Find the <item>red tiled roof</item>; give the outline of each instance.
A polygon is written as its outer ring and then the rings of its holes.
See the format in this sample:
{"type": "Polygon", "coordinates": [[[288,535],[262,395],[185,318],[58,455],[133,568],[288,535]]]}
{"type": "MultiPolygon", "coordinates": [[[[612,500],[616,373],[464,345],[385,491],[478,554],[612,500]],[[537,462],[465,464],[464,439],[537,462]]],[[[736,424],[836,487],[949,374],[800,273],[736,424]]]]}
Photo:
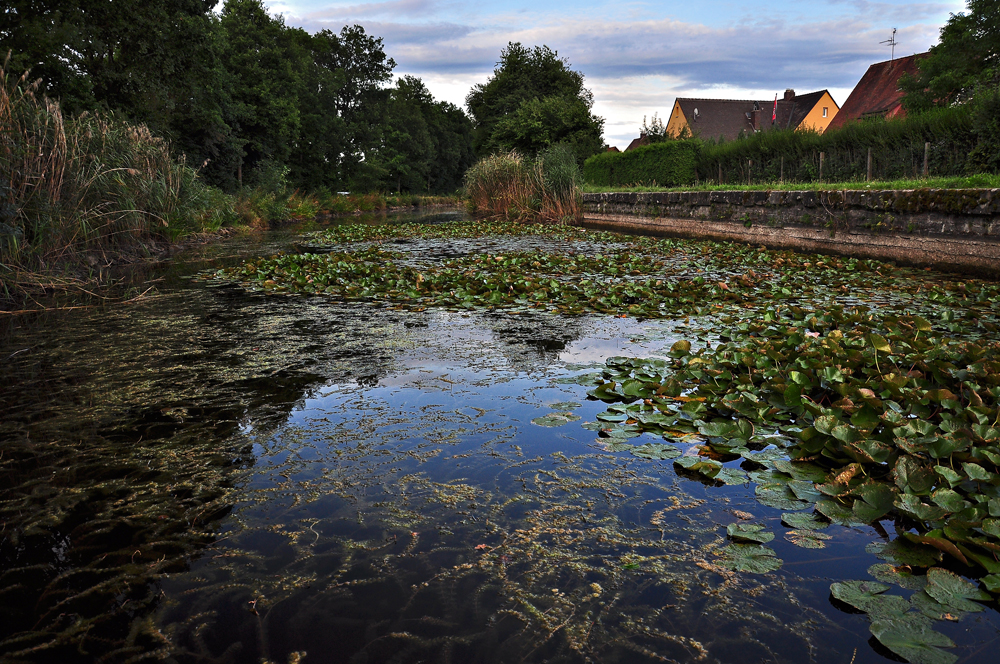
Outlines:
{"type": "Polygon", "coordinates": [[[846,122],[876,115],[888,118],[906,116],[901,104],[903,93],[899,88],[898,81],[905,74],[915,75],[917,71],[917,61],[927,53],[921,53],[893,60],[872,64],[861,79],[829,125],[827,130],[842,127],[846,122]]]}

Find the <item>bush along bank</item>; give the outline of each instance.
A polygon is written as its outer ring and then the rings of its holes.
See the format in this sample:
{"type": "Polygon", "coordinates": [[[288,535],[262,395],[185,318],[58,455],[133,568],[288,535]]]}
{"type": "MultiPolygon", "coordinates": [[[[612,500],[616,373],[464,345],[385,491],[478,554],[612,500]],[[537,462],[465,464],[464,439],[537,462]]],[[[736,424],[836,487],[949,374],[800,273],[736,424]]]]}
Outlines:
{"type": "Polygon", "coordinates": [[[579,220],[582,216],[580,185],[581,177],[574,152],[568,146],[556,145],[532,159],[523,156],[515,151],[491,155],[474,164],[465,174],[465,192],[469,213],[481,218],[566,223],[579,220]]]}
{"type": "Polygon", "coordinates": [[[625,152],[607,152],[592,156],[584,164],[583,177],[588,184],[612,187],[643,183],[669,187],[692,184],[696,181],[699,151],[701,147],[698,141],[684,140],[686,141],[671,141],[644,146],[625,152]]]}
{"type": "Polygon", "coordinates": [[[798,130],[766,131],[729,141],[716,142],[709,137],[659,143],[621,153],[603,153],[588,160],[584,168],[585,181],[590,185],[613,187],[640,185],[666,187],[700,184],[719,186],[745,186],[766,183],[798,183],[886,181],[936,176],[961,176],[997,170],[997,162],[984,156],[1000,152],[996,137],[1000,135],[994,128],[998,120],[989,116],[1000,103],[986,98],[978,102],[961,106],[938,108],[902,119],[887,121],[880,119],[849,123],[842,128],[821,134],[798,130]]]}

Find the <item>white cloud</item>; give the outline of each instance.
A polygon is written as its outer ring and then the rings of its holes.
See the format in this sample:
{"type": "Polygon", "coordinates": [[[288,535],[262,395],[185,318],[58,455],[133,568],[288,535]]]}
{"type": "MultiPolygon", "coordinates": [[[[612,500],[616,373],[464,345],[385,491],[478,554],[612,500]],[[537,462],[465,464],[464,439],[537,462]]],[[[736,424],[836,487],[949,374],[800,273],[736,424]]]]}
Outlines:
{"type": "Polygon", "coordinates": [[[790,87],[801,93],[828,88],[841,104],[869,65],[889,58],[889,48],[879,42],[889,37],[888,21],[900,20],[896,56],[921,52],[937,41],[942,15],[962,8],[954,3],[898,4],[860,0],[832,0],[846,7],[841,11],[820,12],[816,20],[793,17],[738,19],[726,25],[707,25],[668,18],[637,19],[656,14],[657,9],[638,4],[624,5],[616,20],[597,19],[583,11],[571,17],[553,13],[472,15],[464,11],[435,11],[448,6],[428,0],[400,0],[362,5],[345,4],[310,12],[299,18],[286,15],[286,22],[313,30],[358,22],[372,35],[383,37],[386,52],[398,63],[397,73],[420,76],[435,96],[461,106],[469,89],[489,77],[504,47],[511,41],[552,47],[584,76],[595,97],[595,112],[606,118],[605,133],[608,143],[622,147],[637,135],[644,114],[666,116],[675,97],[768,98],[790,87]]]}

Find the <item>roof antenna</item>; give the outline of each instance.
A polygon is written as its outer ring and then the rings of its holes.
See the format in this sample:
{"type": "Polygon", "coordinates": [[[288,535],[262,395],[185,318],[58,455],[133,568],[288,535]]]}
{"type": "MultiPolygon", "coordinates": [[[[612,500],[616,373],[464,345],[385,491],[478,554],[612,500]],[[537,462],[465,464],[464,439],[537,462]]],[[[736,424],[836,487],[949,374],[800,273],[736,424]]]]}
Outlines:
{"type": "Polygon", "coordinates": [[[878,43],[883,44],[887,44],[891,46],[891,56],[890,61],[894,60],[894,48],[897,43],[895,40],[895,36],[898,29],[894,28],[892,30],[892,35],[889,40],[885,40],[878,43]]]}

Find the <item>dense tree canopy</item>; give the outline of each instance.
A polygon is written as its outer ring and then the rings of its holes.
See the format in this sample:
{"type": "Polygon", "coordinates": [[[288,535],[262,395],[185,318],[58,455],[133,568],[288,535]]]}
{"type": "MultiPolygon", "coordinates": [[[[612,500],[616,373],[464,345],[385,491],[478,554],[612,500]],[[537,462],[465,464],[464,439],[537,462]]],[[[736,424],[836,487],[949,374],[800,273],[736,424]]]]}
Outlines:
{"type": "Polygon", "coordinates": [[[996,88],[1000,75],[1000,0],[968,0],[967,12],[952,15],[940,32],[940,40],[918,64],[919,70],[917,76],[904,78],[900,85],[906,93],[904,103],[908,110],[918,111],[937,105],[942,106],[965,101],[973,97],[978,88],[996,88]]]}
{"type": "Polygon", "coordinates": [[[367,34],[361,26],[347,26],[337,33],[325,29],[312,35],[269,14],[261,0],[227,0],[217,14],[217,0],[10,0],[0,10],[0,50],[13,52],[8,71],[30,70],[47,96],[58,98],[66,112],[109,110],[145,124],[168,139],[209,182],[227,188],[286,179],[290,185],[311,189],[401,188],[413,191],[454,189],[471,157],[471,123],[460,109],[435,102],[418,79],[407,79],[395,88],[389,87],[395,62],[384,53],[382,39],[367,34]]]}
{"type": "Polygon", "coordinates": [[[602,145],[603,119],[592,115],[593,95],[583,85],[583,75],[570,69],[568,63],[547,46],[528,48],[519,43],[508,43],[493,75],[486,83],[475,86],[465,100],[475,124],[475,146],[479,153],[513,149],[533,154],[557,143],[567,143],[581,160],[600,150],[602,145]]]}

